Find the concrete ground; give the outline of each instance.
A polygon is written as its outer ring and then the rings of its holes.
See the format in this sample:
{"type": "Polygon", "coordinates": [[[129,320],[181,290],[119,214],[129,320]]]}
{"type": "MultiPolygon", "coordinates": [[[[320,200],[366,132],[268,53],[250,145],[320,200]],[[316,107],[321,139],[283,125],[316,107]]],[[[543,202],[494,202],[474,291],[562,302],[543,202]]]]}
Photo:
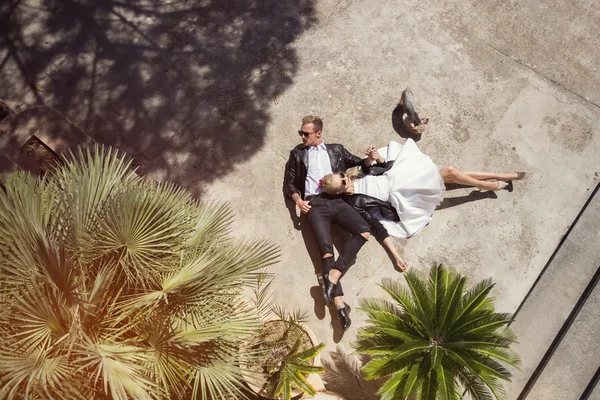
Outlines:
{"type": "Polygon", "coordinates": [[[600,288],[597,284],[600,271],[600,255],[597,250],[600,246],[600,196],[598,187],[564,238],[535,286],[521,306],[511,327],[520,341],[512,347],[521,357],[520,370],[512,369],[515,377],[506,387],[509,399],[524,399],[519,394],[528,393],[527,400],[564,399],[586,399],[581,396],[600,366],[600,346],[593,339],[600,328],[600,308],[598,302],[600,288]]]}
{"type": "MultiPolygon", "coordinates": [[[[53,107],[98,142],[117,146],[131,154],[148,178],[178,182],[204,200],[229,201],[238,215],[233,226],[237,235],[267,237],[281,245],[282,260],[275,268],[278,297],[286,306],[310,311],[309,325],[327,346],[332,364],[340,365],[365,317],[354,310],[352,328],[343,334],[321,300],[315,273],[320,266],[310,231],[304,229],[295,209],[285,201],[280,190],[288,151],[300,141],[296,133],[302,115],[317,114],[324,118],[325,141],[342,143],[357,155],[368,145],[383,146],[390,140],[401,140],[395,106],[404,87],[411,87],[422,116],[430,117],[430,124],[418,146],[437,163],[465,169],[505,172],[527,170],[526,180],[514,183],[514,191],[482,194],[466,189],[450,190],[429,225],[418,236],[396,243],[412,268],[425,272],[433,262],[451,265],[475,281],[490,277],[498,283],[494,292],[498,311],[515,311],[599,180],[600,124],[600,51],[595,41],[600,12],[594,1],[582,0],[484,2],[474,1],[309,0],[131,1],[94,0],[89,2],[14,0],[0,4],[0,97],[17,110],[43,104],[53,107]]],[[[377,285],[385,275],[402,279],[381,247],[373,240],[365,246],[344,281],[347,302],[356,307],[358,297],[383,295],[377,285]]],[[[367,398],[371,393],[363,384],[362,394],[355,389],[347,398],[367,398]]]]}

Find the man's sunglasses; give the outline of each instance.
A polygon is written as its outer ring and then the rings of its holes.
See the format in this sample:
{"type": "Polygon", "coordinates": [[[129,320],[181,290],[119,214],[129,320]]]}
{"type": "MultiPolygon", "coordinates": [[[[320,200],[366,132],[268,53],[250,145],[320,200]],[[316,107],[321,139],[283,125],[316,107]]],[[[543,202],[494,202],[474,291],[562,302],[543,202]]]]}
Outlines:
{"type": "Polygon", "coordinates": [[[305,137],[309,137],[311,134],[316,133],[316,131],[310,132],[305,132],[301,130],[298,131],[299,136],[305,137]]]}
{"type": "Polygon", "coordinates": [[[346,177],[344,173],[339,173],[339,177],[342,179],[341,182],[343,186],[346,186],[347,184],[347,180],[345,179],[346,177]]]}

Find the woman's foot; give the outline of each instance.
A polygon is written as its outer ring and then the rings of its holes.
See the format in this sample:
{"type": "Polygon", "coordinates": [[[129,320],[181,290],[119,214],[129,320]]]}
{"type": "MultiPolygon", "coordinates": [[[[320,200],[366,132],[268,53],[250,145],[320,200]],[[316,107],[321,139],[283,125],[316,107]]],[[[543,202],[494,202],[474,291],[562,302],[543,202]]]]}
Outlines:
{"type": "Polygon", "coordinates": [[[481,192],[496,191],[498,191],[506,188],[510,185],[509,184],[508,182],[500,181],[496,181],[492,182],[487,182],[478,186],[481,192]]]}
{"type": "Polygon", "coordinates": [[[493,190],[496,191],[501,190],[506,188],[510,185],[508,184],[510,183],[502,181],[498,181],[497,184],[497,188],[493,190]]]}
{"type": "Polygon", "coordinates": [[[517,180],[521,180],[525,177],[526,173],[527,172],[521,171],[517,172],[516,171],[517,177],[516,181],[517,180]]]}

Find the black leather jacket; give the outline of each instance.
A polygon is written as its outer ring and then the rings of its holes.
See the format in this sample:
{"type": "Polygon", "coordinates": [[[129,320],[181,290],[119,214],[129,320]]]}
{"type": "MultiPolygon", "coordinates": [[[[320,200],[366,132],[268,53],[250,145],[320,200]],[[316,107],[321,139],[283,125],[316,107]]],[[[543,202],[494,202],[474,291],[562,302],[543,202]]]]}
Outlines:
{"type": "Polygon", "coordinates": [[[400,219],[394,207],[388,202],[382,201],[374,197],[363,194],[355,194],[351,195],[343,196],[344,200],[352,206],[366,221],[370,225],[371,233],[380,241],[382,241],[390,235],[388,233],[384,226],[372,215],[373,212],[377,212],[383,217],[388,220],[398,222],[400,219]]]}
{"type": "MultiPolygon", "coordinates": [[[[293,149],[286,164],[283,188],[285,194],[290,197],[295,193],[299,193],[302,198],[304,198],[305,192],[305,182],[307,174],[308,160],[308,150],[302,143],[293,149]]],[[[327,151],[330,159],[331,167],[333,173],[345,172],[349,168],[362,165],[364,160],[352,154],[340,144],[326,144],[327,151]]],[[[369,168],[363,166],[363,172],[368,174],[369,168]]]]}

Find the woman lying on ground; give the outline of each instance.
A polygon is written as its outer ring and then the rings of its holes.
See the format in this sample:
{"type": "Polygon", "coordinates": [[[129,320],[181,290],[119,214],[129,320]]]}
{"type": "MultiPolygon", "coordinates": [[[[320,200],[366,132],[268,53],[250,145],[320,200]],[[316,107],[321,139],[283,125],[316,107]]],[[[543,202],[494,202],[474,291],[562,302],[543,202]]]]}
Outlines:
{"type": "MultiPolygon", "coordinates": [[[[442,202],[445,189],[444,183],[453,183],[475,187],[485,191],[495,191],[506,188],[509,181],[523,179],[525,172],[519,172],[500,174],[496,173],[464,172],[449,166],[440,169],[429,157],[420,151],[413,139],[409,139],[402,145],[392,140],[385,151],[389,160],[395,160],[387,163],[377,150],[370,149],[366,152],[379,163],[383,163],[381,175],[370,175],[357,179],[352,179],[343,173],[326,175],[322,181],[322,188],[326,193],[334,195],[345,194],[357,194],[366,195],[390,204],[397,213],[399,220],[395,221],[381,214],[380,210],[371,209],[368,213],[381,222],[389,235],[404,238],[410,237],[421,231],[428,223],[436,207],[442,202]]],[[[349,202],[354,196],[348,196],[349,202]]]]}

